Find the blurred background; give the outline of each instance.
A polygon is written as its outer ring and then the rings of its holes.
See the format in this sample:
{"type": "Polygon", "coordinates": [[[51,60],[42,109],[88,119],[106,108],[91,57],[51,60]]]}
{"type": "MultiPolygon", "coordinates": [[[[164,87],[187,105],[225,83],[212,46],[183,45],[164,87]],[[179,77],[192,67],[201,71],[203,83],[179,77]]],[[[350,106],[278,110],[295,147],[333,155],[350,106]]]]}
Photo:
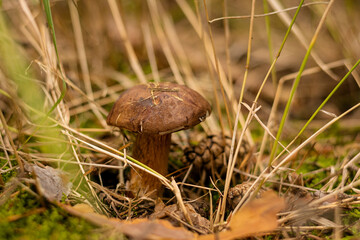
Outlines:
{"type": "MultiPolygon", "coordinates": [[[[100,128],[105,127],[104,116],[120,92],[136,84],[148,81],[170,81],[186,84],[202,93],[215,106],[214,87],[220,105],[222,117],[216,109],[209,123],[211,127],[210,131],[219,132],[219,118],[223,118],[224,129],[229,129],[225,115],[224,99],[221,94],[220,81],[224,89],[226,101],[237,104],[243,82],[246,63],[251,5],[251,1],[226,1],[226,7],[223,1],[206,1],[206,7],[202,1],[104,1],[88,0],[86,1],[51,1],[51,5],[53,17],[60,63],[64,70],[68,87],[64,101],[71,121],[80,128],[90,123],[100,128]],[[230,19],[215,19],[225,15],[235,17],[230,19]],[[219,61],[218,67],[213,60],[214,53],[219,61]],[[217,74],[217,66],[224,75],[217,74]],[[214,22],[208,24],[207,17],[214,22]]],[[[330,11],[325,24],[318,37],[295,97],[291,111],[290,119],[307,120],[352,65],[360,57],[359,18],[358,12],[360,5],[357,1],[337,1],[330,11]]],[[[249,70],[245,88],[244,101],[251,105],[264,79],[273,59],[277,54],[299,1],[275,1],[256,2],[249,70]],[[270,13],[265,17],[264,5],[270,13]]],[[[266,122],[269,116],[279,81],[284,82],[284,87],[280,93],[278,112],[280,117],[287,100],[292,84],[316,28],[327,5],[328,1],[305,1],[291,33],[270,77],[266,82],[258,103],[262,107],[258,114],[266,122]]],[[[17,47],[25,56],[29,71],[35,74],[36,82],[40,81],[45,85],[44,79],[47,65],[46,57],[54,61],[47,32],[44,13],[38,1],[3,1],[2,9],[12,37],[16,41],[17,47]],[[19,3],[26,4],[30,12],[26,12],[19,3]],[[31,22],[27,14],[31,14],[35,22],[31,22]],[[32,25],[37,23],[39,32],[32,25]]],[[[331,99],[324,109],[330,113],[338,115],[360,100],[358,71],[356,69],[331,99]]],[[[358,111],[348,115],[345,127],[355,126],[359,117],[358,111]]],[[[329,114],[320,113],[316,119],[329,119],[329,114]]],[[[232,123],[236,114],[229,106],[232,123]]]]}

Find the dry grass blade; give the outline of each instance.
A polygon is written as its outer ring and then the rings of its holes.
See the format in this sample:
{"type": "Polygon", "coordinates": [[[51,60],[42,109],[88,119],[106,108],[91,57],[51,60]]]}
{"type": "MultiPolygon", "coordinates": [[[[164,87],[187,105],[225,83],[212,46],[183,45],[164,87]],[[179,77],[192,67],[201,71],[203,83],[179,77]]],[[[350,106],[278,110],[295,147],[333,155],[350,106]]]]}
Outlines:
{"type": "Polygon", "coordinates": [[[18,154],[17,150],[13,141],[10,134],[6,121],[2,112],[0,110],[0,118],[2,125],[2,126],[4,129],[11,146],[17,162],[19,166],[21,174],[25,173],[24,172],[24,165],[18,154]]]}
{"type": "Polygon", "coordinates": [[[67,1],[67,2],[69,6],[71,19],[72,21],[74,32],[75,37],[75,41],[77,48],[78,56],[82,73],[84,83],[86,92],[86,94],[89,98],[90,102],[90,107],[91,109],[97,117],[103,127],[106,128],[107,126],[105,119],[97,108],[92,102],[93,100],[94,102],[94,96],[91,84],[89,69],[87,62],[87,58],[84,43],[79,14],[74,2],[70,0],[67,1]]]}
{"type": "MultiPolygon", "coordinates": [[[[197,20],[197,18],[188,4],[183,0],[177,0],[177,3],[185,15],[187,19],[197,34],[203,41],[207,59],[209,59],[213,67],[216,69],[216,59],[214,58],[212,45],[209,36],[203,31],[202,27],[197,20]]],[[[229,86],[227,77],[221,65],[218,65],[218,71],[220,75],[220,80],[222,80],[221,84],[223,85],[225,93],[229,100],[233,101],[235,98],[233,89],[229,86]]],[[[253,145],[253,140],[249,131],[247,129],[246,136],[251,145],[253,145]]],[[[240,114],[239,119],[242,126],[243,126],[245,122],[244,117],[240,114]]],[[[234,112],[236,112],[237,106],[236,102],[232,102],[232,107],[234,112]]]]}
{"type": "MultiPolygon", "coordinates": [[[[224,14],[223,13],[224,17],[215,18],[210,20],[210,21],[208,22],[213,23],[217,21],[222,21],[226,22],[227,20],[234,19],[242,19],[251,18],[251,15],[237,16],[225,16],[228,14],[224,14]]],[[[254,18],[258,18],[273,15],[277,15],[282,12],[288,12],[294,10],[295,10],[299,7],[295,6],[294,7],[290,7],[285,9],[280,10],[267,13],[263,14],[256,14],[255,13],[254,18]]],[[[316,1],[318,2],[314,2],[303,4],[302,8],[303,7],[314,5],[327,4],[328,4],[328,1],[316,1]]]]}
{"type": "MultiPolygon", "coordinates": [[[[243,103],[244,106],[248,109],[249,113],[249,115],[252,115],[259,123],[262,126],[266,133],[267,134],[274,140],[276,140],[276,136],[272,134],[270,130],[261,120],[256,113],[256,112],[260,110],[260,107],[259,107],[256,109],[251,109],[247,104],[243,103]]],[[[286,151],[289,152],[288,148],[285,146],[280,142],[277,143],[286,151]]],[[[239,143],[237,148],[238,149],[239,147],[239,143]]],[[[238,152],[239,150],[235,151],[238,152]]],[[[254,104],[253,106],[255,106],[254,104]]]]}
{"type": "Polygon", "coordinates": [[[217,56],[212,32],[211,25],[209,21],[209,15],[206,4],[206,1],[204,0],[203,2],[205,10],[206,18],[206,19],[208,23],[208,30],[211,43],[211,45],[213,53],[213,57],[215,61],[215,68],[217,75],[217,77],[219,84],[221,95],[223,99],[224,104],[227,118],[228,122],[228,127],[231,128],[232,124],[231,118],[232,114],[230,114],[230,111],[228,106],[227,101],[224,90],[223,82],[227,80],[223,79],[221,79],[222,75],[220,73],[220,66],[219,60],[217,56]]]}
{"type": "MultiPolygon", "coordinates": [[[[271,129],[275,123],[275,119],[279,104],[280,104],[281,99],[284,95],[284,85],[287,81],[294,80],[298,74],[298,72],[297,72],[287,75],[286,75],[280,78],[279,83],[277,87],[275,96],[269,116],[267,124],[267,128],[271,129]]],[[[261,166],[262,171],[264,167],[261,165],[260,161],[262,157],[266,147],[266,145],[268,142],[268,132],[266,131],[263,137],[260,148],[259,155],[257,160],[257,164],[261,166]]],[[[302,76],[305,76],[317,73],[318,72],[322,69],[318,67],[314,67],[304,70],[302,76]]],[[[339,60],[328,64],[328,69],[336,68],[345,64],[345,60],[339,60]]]]}
{"type": "Polygon", "coordinates": [[[225,201],[223,201],[221,211],[222,221],[224,218],[225,214],[226,202],[226,198],[230,187],[230,183],[235,165],[236,160],[239,147],[242,141],[251,118],[247,118],[246,122],[242,125],[243,129],[238,140],[238,145],[234,153],[234,149],[239,120],[241,115],[241,108],[247,79],[249,68],[251,52],[252,43],[253,29],[254,20],[255,6],[255,0],[253,0],[251,7],[251,14],[249,30],[249,36],[247,52],[247,56],[245,70],[240,94],[238,102],[238,107],[236,113],[235,123],[233,129],[232,141],[231,145],[230,154],[228,161],[229,168],[227,169],[227,173],[226,175],[224,191],[225,201]]]}
{"type": "MultiPolygon", "coordinates": [[[[263,183],[265,182],[273,176],[279,169],[281,167],[286,163],[287,163],[289,159],[299,152],[299,150],[303,148],[304,146],[308,144],[316,137],[326,129],[336,122],[337,121],[357,108],[360,107],[360,103],[359,103],[348,110],[336,118],[335,118],[330,121],[317,131],[314,134],[293,150],[280,162],[275,166],[273,168],[269,173],[267,168],[260,174],[258,179],[255,180],[250,189],[254,188],[260,181],[263,183]]],[[[234,210],[234,212],[235,212],[241,208],[241,207],[247,199],[248,196],[249,198],[250,191],[248,191],[244,196],[237,206],[234,210]]]]}
{"type": "Polygon", "coordinates": [[[177,198],[180,208],[183,212],[187,220],[190,225],[194,225],[193,224],[190,217],[188,212],[185,206],[179,189],[177,184],[174,179],[171,182],[172,187],[173,185],[173,190],[176,198],[177,198]]]}
{"type": "Polygon", "coordinates": [[[143,34],[144,36],[144,40],[146,47],[148,57],[152,72],[153,78],[155,81],[156,82],[160,82],[160,78],[156,61],[156,57],[154,51],[153,43],[149,25],[147,22],[148,21],[142,21],[142,26],[141,24],[143,34]]]}
{"type": "MultiPolygon", "coordinates": [[[[71,138],[73,138],[78,141],[81,142],[95,150],[101,153],[103,153],[110,156],[114,158],[122,161],[126,164],[128,164],[134,167],[136,167],[143,171],[145,171],[150,174],[158,178],[162,182],[170,189],[174,189],[173,188],[170,184],[169,180],[168,180],[164,177],[153,170],[149,170],[148,167],[141,165],[138,164],[140,163],[136,163],[136,160],[132,159],[129,162],[127,158],[123,157],[123,154],[116,150],[108,146],[106,146],[106,150],[99,147],[83,140],[74,136],[71,135],[65,131],[63,131],[64,134],[71,138]]],[[[105,145],[100,143],[100,142],[93,139],[93,141],[102,146],[104,146],[105,145]]],[[[83,134],[77,133],[81,136],[85,136],[83,134]]],[[[88,137],[87,137],[87,139],[92,139],[88,137]]]]}
{"type": "Polygon", "coordinates": [[[152,0],[148,0],[147,2],[150,10],[151,17],[157,36],[162,44],[161,46],[174,76],[175,80],[178,84],[184,84],[184,81],[182,76],[181,75],[179,68],[172,52],[167,38],[162,27],[161,23],[159,10],[157,1],[152,0]]]}
{"type": "MultiPolygon", "coordinates": [[[[286,12],[282,12],[283,8],[278,0],[270,0],[269,3],[272,7],[274,9],[280,13],[278,15],[282,21],[288,26],[290,25],[291,19],[286,12]]],[[[337,80],[338,80],[338,76],[330,70],[315,51],[311,51],[311,55],[321,69],[329,75],[332,79],[337,80]]],[[[308,43],[306,40],[305,36],[297,25],[292,26],[292,30],[299,41],[304,48],[308,48],[308,43]]]]}
{"type": "Polygon", "coordinates": [[[131,42],[128,37],[124,23],[120,14],[118,6],[115,0],[108,0],[109,5],[115,22],[121,38],[124,43],[128,56],[128,58],[135,73],[136,73],[138,80],[142,83],[146,83],[146,79],[142,69],[140,65],[131,42]]]}

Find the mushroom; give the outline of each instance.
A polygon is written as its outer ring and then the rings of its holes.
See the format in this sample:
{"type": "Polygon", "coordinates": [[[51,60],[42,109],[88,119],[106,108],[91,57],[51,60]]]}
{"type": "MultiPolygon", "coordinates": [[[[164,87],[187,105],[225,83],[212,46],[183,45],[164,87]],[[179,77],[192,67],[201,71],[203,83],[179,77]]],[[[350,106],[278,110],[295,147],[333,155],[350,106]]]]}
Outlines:
{"type": "MultiPolygon", "coordinates": [[[[136,159],[162,175],[166,175],[168,170],[168,158],[171,141],[171,133],[193,127],[203,121],[211,112],[210,104],[197,92],[183,85],[179,85],[174,83],[150,83],[135,86],[123,92],[113,106],[107,118],[107,124],[138,133],[133,148],[132,156],[136,159]]],[[[136,171],[132,169],[131,173],[130,186],[132,190],[141,194],[156,191],[155,196],[161,196],[163,191],[161,182],[155,177],[143,171],[136,171]]]]}

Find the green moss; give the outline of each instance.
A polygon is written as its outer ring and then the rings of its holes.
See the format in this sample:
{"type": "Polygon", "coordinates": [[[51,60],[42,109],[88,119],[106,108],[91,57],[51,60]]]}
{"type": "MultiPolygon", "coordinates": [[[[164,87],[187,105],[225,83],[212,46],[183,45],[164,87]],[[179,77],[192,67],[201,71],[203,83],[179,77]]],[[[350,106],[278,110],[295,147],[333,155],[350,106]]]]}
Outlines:
{"type": "Polygon", "coordinates": [[[321,168],[326,168],[331,166],[335,166],[337,161],[335,158],[330,158],[323,156],[320,155],[316,160],[316,164],[321,168]]]}
{"type": "Polygon", "coordinates": [[[26,192],[21,191],[17,196],[8,200],[0,209],[0,239],[97,239],[101,236],[93,231],[96,227],[82,219],[75,217],[69,215],[61,209],[53,206],[47,206],[44,211],[26,216],[26,214],[42,207],[39,201],[34,197],[26,192]],[[14,216],[23,216],[16,220],[8,221],[14,216]]]}
{"type": "Polygon", "coordinates": [[[308,159],[310,160],[306,160],[305,163],[304,163],[297,169],[297,173],[302,173],[302,174],[310,172],[316,170],[317,168],[314,164],[310,162],[312,160],[308,159]]]}
{"type": "Polygon", "coordinates": [[[360,211],[359,209],[360,205],[357,204],[352,206],[352,209],[346,210],[343,215],[344,217],[342,220],[344,225],[347,226],[347,230],[346,231],[348,236],[341,239],[355,239],[355,237],[360,237],[360,221],[359,223],[360,215],[360,211]]]}
{"type": "MultiPolygon", "coordinates": [[[[338,159],[334,157],[330,156],[317,155],[315,156],[311,156],[306,159],[297,170],[296,172],[299,174],[305,174],[304,177],[305,186],[310,187],[312,187],[316,189],[319,189],[327,183],[328,182],[323,180],[328,177],[330,173],[328,169],[332,166],[337,166],[338,164],[337,163],[338,159]],[[324,170],[320,172],[315,170],[321,170],[319,169],[323,169],[324,170]],[[312,174],[313,170],[315,172],[312,174]]],[[[341,182],[342,176],[340,175],[338,176],[337,177],[337,181],[336,181],[334,186],[336,186],[341,182]]]]}
{"type": "Polygon", "coordinates": [[[359,207],[359,209],[353,209],[353,211],[349,211],[348,214],[353,217],[360,219],[360,210],[360,206],[356,206],[359,207]]]}
{"type": "Polygon", "coordinates": [[[254,121],[250,124],[251,134],[253,138],[255,142],[256,141],[260,142],[262,139],[264,135],[264,130],[262,126],[256,121],[254,121]]]}
{"type": "MultiPolygon", "coordinates": [[[[5,183],[12,177],[16,175],[16,171],[12,170],[12,171],[5,172],[1,174],[2,179],[5,183]]],[[[2,170],[5,171],[9,169],[10,168],[9,165],[5,166],[7,164],[7,160],[2,159],[1,161],[0,159],[0,165],[2,170]]],[[[12,166],[16,166],[17,165],[16,161],[11,161],[12,166]]]]}

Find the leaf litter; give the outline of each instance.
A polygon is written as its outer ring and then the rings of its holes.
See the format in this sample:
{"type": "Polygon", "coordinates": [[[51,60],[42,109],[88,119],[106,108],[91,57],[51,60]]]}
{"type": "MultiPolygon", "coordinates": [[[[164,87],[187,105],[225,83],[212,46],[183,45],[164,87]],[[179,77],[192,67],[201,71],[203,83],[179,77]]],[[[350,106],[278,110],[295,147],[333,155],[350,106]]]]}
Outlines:
{"type": "MultiPolygon", "coordinates": [[[[79,204],[74,206],[66,205],[58,203],[59,206],[71,214],[83,218],[96,225],[102,227],[111,228],[111,231],[117,231],[124,234],[132,239],[174,239],[185,240],[236,239],[251,236],[259,236],[270,233],[278,227],[277,215],[285,206],[285,201],[272,191],[266,191],[261,198],[255,199],[248,203],[231,217],[227,228],[221,232],[202,235],[199,235],[188,230],[183,227],[179,227],[175,226],[168,221],[160,219],[177,214],[181,216],[181,212],[176,205],[165,206],[162,202],[159,204],[150,218],[136,219],[131,221],[123,220],[116,218],[109,218],[94,211],[91,206],[84,204],[79,204]]],[[[209,224],[208,220],[199,216],[188,204],[188,206],[193,221],[194,227],[198,229],[208,230],[206,226],[209,224]]],[[[181,218],[185,221],[183,215],[181,218]]]]}
{"type": "Polygon", "coordinates": [[[55,169],[49,166],[45,166],[44,168],[38,166],[34,164],[25,164],[25,170],[26,170],[34,175],[38,188],[42,196],[43,196],[50,201],[60,201],[63,196],[68,196],[70,192],[72,187],[72,183],[70,182],[68,177],[66,173],[58,169],[55,169]]]}

